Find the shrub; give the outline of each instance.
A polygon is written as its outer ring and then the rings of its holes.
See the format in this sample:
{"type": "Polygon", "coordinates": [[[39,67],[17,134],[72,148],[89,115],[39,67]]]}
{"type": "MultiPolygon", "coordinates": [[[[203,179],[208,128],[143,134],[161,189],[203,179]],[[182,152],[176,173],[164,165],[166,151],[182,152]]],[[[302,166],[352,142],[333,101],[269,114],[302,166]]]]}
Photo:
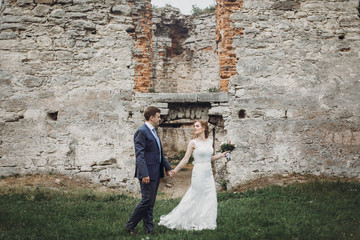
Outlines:
{"type": "Polygon", "coordinates": [[[192,5],[192,15],[194,16],[198,16],[202,14],[207,14],[216,12],[215,11],[215,5],[212,5],[203,9],[200,8],[196,5],[192,5]]]}

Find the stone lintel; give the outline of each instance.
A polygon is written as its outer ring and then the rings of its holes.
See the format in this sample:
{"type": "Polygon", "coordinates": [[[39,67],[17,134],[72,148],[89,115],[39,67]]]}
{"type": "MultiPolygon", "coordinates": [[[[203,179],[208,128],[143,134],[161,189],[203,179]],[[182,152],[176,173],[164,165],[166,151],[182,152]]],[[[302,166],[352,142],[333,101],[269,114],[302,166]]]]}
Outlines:
{"type": "Polygon", "coordinates": [[[139,92],[135,94],[135,98],[138,99],[148,99],[154,101],[152,102],[174,103],[186,103],[207,102],[228,102],[228,94],[224,92],[208,93],[139,93],[139,92]]]}
{"type": "Polygon", "coordinates": [[[217,92],[215,93],[198,93],[197,96],[198,102],[228,102],[228,93],[224,92],[217,92]]]}

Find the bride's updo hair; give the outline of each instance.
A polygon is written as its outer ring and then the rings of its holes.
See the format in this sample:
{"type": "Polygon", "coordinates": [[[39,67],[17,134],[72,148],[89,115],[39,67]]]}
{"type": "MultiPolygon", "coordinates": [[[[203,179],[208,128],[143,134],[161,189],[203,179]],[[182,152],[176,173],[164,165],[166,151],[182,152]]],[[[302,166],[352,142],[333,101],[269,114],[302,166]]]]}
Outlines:
{"type": "Polygon", "coordinates": [[[209,129],[208,122],[206,121],[200,120],[195,121],[198,122],[199,122],[204,129],[205,138],[208,138],[209,134],[209,129]]]}

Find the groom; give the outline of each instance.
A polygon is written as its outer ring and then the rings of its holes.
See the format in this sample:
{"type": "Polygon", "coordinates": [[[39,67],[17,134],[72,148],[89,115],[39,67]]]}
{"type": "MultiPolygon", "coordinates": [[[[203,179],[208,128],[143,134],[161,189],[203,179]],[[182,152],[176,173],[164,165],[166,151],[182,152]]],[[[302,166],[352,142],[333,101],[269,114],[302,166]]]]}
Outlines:
{"type": "Polygon", "coordinates": [[[134,135],[134,139],[136,159],[135,177],[139,179],[140,183],[142,198],[140,202],[135,209],[125,226],[128,232],[135,235],[134,229],[142,219],[145,233],[154,233],[153,214],[153,209],[155,202],[159,184],[160,178],[164,177],[164,167],[170,177],[174,177],[175,173],[172,169],[168,161],[164,156],[162,146],[155,129],[160,123],[160,109],[153,106],[150,106],[145,109],[144,115],[146,120],[145,124],[138,129],[134,135]]]}

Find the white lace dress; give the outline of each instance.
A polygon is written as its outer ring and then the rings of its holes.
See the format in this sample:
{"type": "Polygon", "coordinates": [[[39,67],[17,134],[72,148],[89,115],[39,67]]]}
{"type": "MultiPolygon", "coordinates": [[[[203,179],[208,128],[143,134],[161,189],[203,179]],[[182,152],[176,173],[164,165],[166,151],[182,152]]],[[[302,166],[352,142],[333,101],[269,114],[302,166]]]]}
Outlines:
{"type": "Polygon", "coordinates": [[[161,216],[159,224],[167,227],[173,229],[197,230],[210,229],[216,229],[217,207],[217,201],[215,184],[211,166],[211,156],[213,155],[212,140],[208,138],[205,142],[195,140],[191,140],[195,142],[195,148],[193,152],[194,161],[193,164],[194,166],[192,172],[191,185],[183,197],[181,201],[169,214],[161,216]]]}

